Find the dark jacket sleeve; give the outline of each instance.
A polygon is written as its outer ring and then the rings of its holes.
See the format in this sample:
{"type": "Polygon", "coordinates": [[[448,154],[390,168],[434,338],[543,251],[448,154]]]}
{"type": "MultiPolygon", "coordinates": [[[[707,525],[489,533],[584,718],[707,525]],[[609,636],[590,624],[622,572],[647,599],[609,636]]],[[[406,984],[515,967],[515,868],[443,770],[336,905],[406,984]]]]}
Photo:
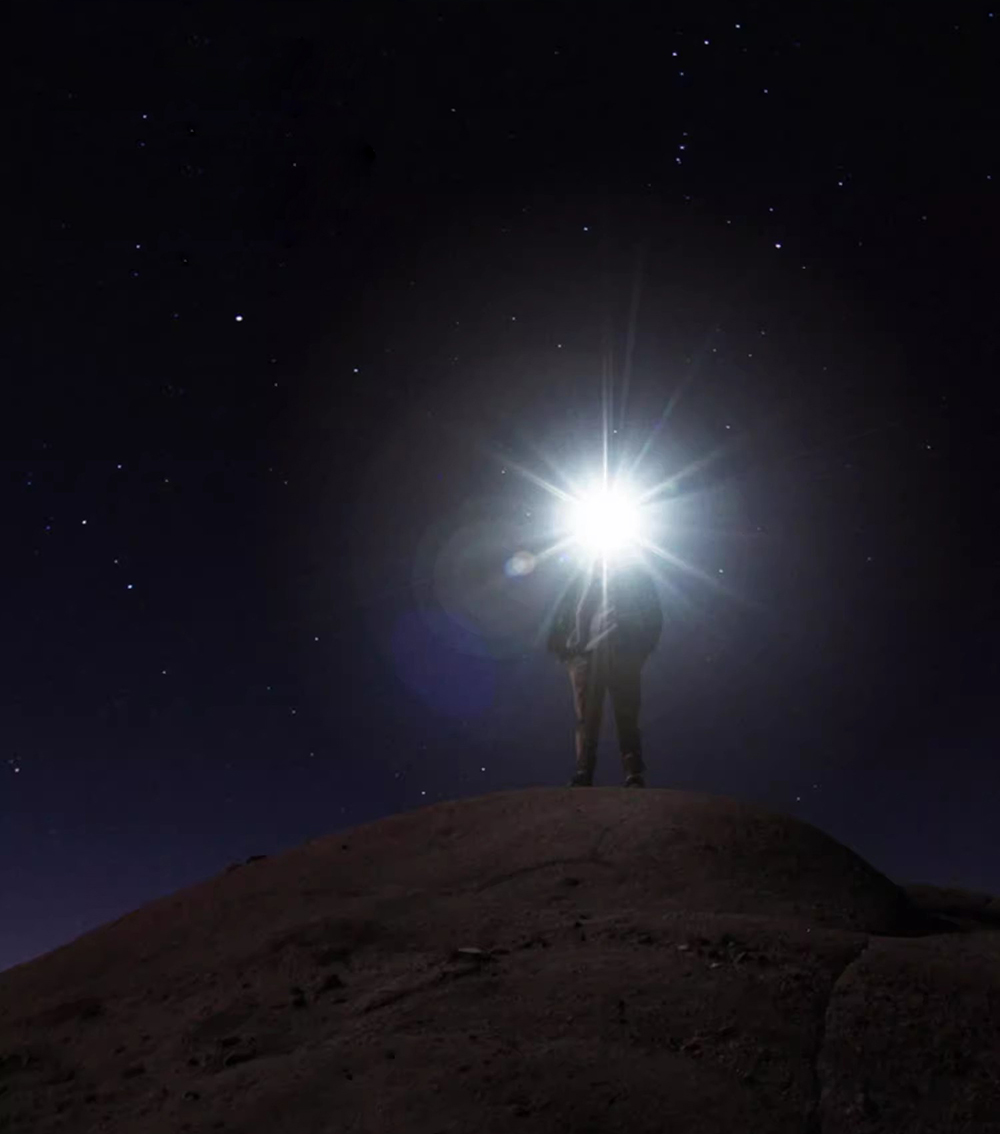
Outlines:
{"type": "Polygon", "coordinates": [[[636,604],[638,616],[640,649],[644,653],[651,653],[658,644],[661,636],[663,621],[662,611],[655,585],[647,575],[641,574],[636,582],[636,604]]]}

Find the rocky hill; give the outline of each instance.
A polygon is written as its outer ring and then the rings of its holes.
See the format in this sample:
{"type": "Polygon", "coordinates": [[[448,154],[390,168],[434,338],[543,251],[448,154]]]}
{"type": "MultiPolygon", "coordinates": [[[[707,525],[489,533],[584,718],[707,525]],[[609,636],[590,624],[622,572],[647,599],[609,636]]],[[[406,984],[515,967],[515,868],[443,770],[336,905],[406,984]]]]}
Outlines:
{"type": "Polygon", "coordinates": [[[274,857],[257,856],[200,884],[159,899],[36,960],[0,974],[0,1131],[12,1134],[208,1134],[549,1134],[795,1132],[806,1134],[1000,1134],[1000,902],[987,895],[895,884],[839,843],[808,824],[725,798],[667,790],[534,788],[433,805],[316,840],[274,857]]]}

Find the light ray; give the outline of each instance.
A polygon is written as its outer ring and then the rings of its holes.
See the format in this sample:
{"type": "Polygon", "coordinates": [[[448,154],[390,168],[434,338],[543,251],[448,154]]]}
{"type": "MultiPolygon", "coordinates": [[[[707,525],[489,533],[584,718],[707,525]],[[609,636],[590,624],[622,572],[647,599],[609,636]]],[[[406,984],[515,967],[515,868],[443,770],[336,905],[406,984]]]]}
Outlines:
{"type": "Polygon", "coordinates": [[[762,604],[751,602],[730,587],[724,584],[716,577],[696,567],[665,549],[647,541],[643,541],[641,545],[643,549],[650,552],[659,558],[690,575],[737,602],[747,607],[755,609],[763,609],[762,604]]]}
{"type": "Polygon", "coordinates": [[[693,379],[693,373],[688,373],[683,379],[667,403],[657,423],[651,430],[647,438],[635,459],[629,471],[629,475],[634,474],[652,444],[655,437],[661,427],[668,418],[679,401],[686,387],[693,379]]]}
{"type": "MultiPolygon", "coordinates": [[[[509,468],[518,475],[544,490],[557,499],[567,504],[575,498],[577,491],[567,491],[563,489],[522,465],[505,459],[505,467],[509,468]]],[[[563,477],[572,487],[572,483],[568,477],[563,477]]]]}
{"type": "Polygon", "coordinates": [[[545,548],[537,553],[535,557],[540,562],[551,558],[559,553],[567,550],[572,546],[573,542],[572,537],[566,537],[549,547],[545,548]]]}
{"type": "Polygon", "coordinates": [[[728,443],[724,443],[704,457],[693,462],[685,468],[643,492],[640,498],[641,503],[647,503],[660,493],[675,491],[685,479],[689,478],[708,467],[723,456],[727,447],[728,443]]]}

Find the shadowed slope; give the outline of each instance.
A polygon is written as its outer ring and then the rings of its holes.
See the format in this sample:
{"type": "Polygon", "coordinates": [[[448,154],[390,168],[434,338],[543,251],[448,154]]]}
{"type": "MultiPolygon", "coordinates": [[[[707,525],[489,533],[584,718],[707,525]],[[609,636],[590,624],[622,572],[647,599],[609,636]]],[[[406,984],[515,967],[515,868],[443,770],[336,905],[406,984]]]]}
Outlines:
{"type": "Polygon", "coordinates": [[[989,1060],[1000,1057],[1000,1024],[982,1008],[1000,994],[997,937],[989,933],[915,936],[934,927],[927,893],[919,915],[904,892],[846,848],[809,825],[737,801],[677,791],[539,788],[442,803],[359,827],[238,868],[150,904],[43,957],[0,975],[0,1130],[306,1132],[611,1130],[658,1131],[675,1121],[688,1131],[753,1130],[870,1130],[871,1108],[898,1106],[908,1131],[924,1130],[917,1102],[905,1095],[910,1056],[923,1067],[933,1033],[964,1044],[973,1001],[979,1010],[975,1054],[950,1068],[951,1084],[934,1095],[934,1122],[968,1110],[962,1129],[984,1134],[988,1102],[1000,1102],[989,1060]],[[881,986],[899,997],[912,969],[937,989],[918,1007],[907,1001],[873,1021],[866,1005],[881,986]],[[869,1058],[884,1042],[893,1048],[894,1071],[883,1087],[873,1088],[869,1058]],[[860,1080],[893,1101],[857,1103],[860,1080]],[[892,1017],[899,1034],[878,1031],[892,1017]]]}

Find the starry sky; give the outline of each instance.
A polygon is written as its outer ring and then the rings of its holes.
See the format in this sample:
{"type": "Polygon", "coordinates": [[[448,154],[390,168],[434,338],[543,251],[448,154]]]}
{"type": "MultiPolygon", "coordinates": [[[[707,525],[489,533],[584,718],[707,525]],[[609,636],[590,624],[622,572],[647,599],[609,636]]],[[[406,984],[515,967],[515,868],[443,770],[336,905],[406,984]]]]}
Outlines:
{"type": "MultiPolygon", "coordinates": [[[[542,487],[597,466],[604,442],[668,497],[656,568],[666,624],[645,674],[643,719],[649,785],[732,795],[814,822],[894,878],[1000,891],[996,571],[1000,34],[991,4],[786,6],[445,3],[16,4],[4,48],[11,91],[6,167],[17,205],[7,214],[2,499],[5,520],[0,780],[0,969],[28,960],[150,900],[221,872],[227,864],[438,800],[566,781],[573,770],[571,688],[539,636],[570,570],[562,555],[544,556],[554,498],[542,487]]],[[[607,721],[596,782],[617,785],[621,770],[607,721]]]]}

